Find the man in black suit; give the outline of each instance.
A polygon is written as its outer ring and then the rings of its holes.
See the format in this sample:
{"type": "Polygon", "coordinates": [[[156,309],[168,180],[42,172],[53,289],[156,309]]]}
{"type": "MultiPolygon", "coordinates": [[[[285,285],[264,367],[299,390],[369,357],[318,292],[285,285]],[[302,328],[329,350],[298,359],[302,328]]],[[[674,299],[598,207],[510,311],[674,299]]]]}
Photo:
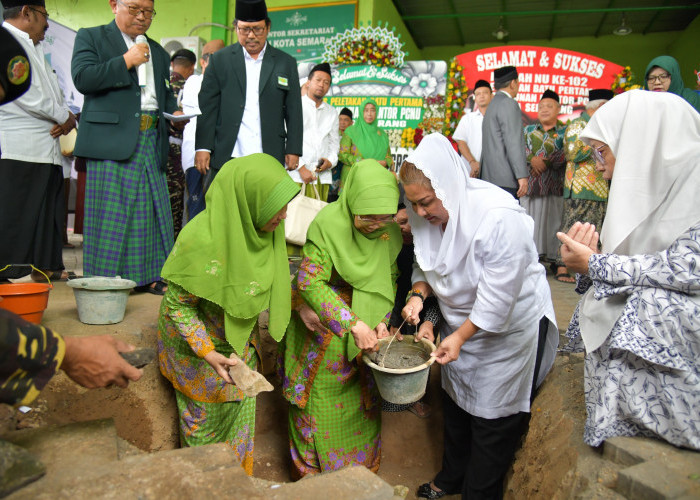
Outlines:
{"type": "Polygon", "coordinates": [[[271,155],[290,169],[297,168],[303,145],[303,120],[297,64],[294,58],[268,44],[267,39],[271,23],[264,0],[237,0],[235,25],[239,43],[227,47],[212,55],[204,77],[199,97],[199,103],[202,114],[197,121],[195,166],[203,175],[211,168],[212,178],[225,162],[232,158],[262,152],[271,155]]]}

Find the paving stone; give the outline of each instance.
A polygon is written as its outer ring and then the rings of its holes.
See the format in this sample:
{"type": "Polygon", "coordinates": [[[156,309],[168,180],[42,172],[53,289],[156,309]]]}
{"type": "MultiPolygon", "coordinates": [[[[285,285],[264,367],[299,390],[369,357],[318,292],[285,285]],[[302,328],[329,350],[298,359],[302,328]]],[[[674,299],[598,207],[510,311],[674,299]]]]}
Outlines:
{"type": "Polygon", "coordinates": [[[662,460],[670,454],[674,454],[678,449],[667,443],[656,439],[640,437],[614,437],[605,441],[603,453],[604,458],[624,466],[629,466],[652,460],[662,460]]]}
{"type": "Polygon", "coordinates": [[[265,498],[242,469],[228,445],[222,443],[205,446],[179,449],[132,457],[112,463],[75,471],[40,487],[35,482],[10,496],[8,500],[33,499],[37,500],[116,499],[150,499],[191,498],[203,499],[228,497],[255,500],[265,498]]]}
{"type": "Polygon", "coordinates": [[[651,500],[676,499],[684,496],[688,496],[696,498],[700,497],[700,483],[694,481],[685,474],[665,466],[659,461],[649,461],[627,468],[619,472],[617,491],[628,498],[638,500],[651,500]]]}
{"type": "Polygon", "coordinates": [[[288,483],[267,492],[266,498],[273,500],[294,500],[302,498],[306,500],[320,499],[347,500],[389,500],[394,498],[394,488],[365,467],[355,466],[324,474],[309,476],[295,483],[288,483]]]}
{"type": "Polygon", "coordinates": [[[50,426],[32,429],[19,430],[6,435],[5,439],[25,449],[46,465],[47,475],[38,482],[43,483],[55,476],[59,476],[71,472],[76,469],[82,469],[110,463],[118,459],[116,430],[112,418],[87,422],[81,422],[60,426],[50,426]]]}
{"type": "Polygon", "coordinates": [[[0,440],[0,498],[26,485],[37,480],[45,474],[45,466],[32,455],[23,448],[3,440],[0,440]]]}

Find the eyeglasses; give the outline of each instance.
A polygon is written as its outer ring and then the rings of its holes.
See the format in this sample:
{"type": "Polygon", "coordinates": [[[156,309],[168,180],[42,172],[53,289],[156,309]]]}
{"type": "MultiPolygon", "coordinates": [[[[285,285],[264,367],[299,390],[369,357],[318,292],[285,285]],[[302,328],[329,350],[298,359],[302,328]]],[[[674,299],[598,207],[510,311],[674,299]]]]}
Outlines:
{"type": "Polygon", "coordinates": [[[44,17],[48,22],[49,16],[50,15],[46,12],[41,11],[32,7],[27,5],[26,7],[30,10],[31,10],[40,14],[44,16],[44,17]]]}
{"type": "Polygon", "coordinates": [[[647,78],[647,82],[650,83],[654,83],[658,81],[659,83],[663,83],[667,81],[672,76],[668,73],[664,73],[656,76],[648,76],[647,78]]]}
{"type": "Polygon", "coordinates": [[[396,217],[387,215],[388,216],[375,217],[377,216],[365,216],[357,215],[358,219],[363,222],[370,223],[385,224],[391,222],[396,222],[396,217]]]}
{"type": "Polygon", "coordinates": [[[152,9],[142,9],[136,6],[127,4],[121,1],[122,0],[117,0],[118,3],[126,7],[128,11],[131,16],[136,17],[140,14],[143,14],[144,18],[150,20],[156,15],[156,11],[152,9]]]}
{"type": "Polygon", "coordinates": [[[606,163],[604,158],[601,152],[603,148],[604,148],[608,145],[603,145],[597,148],[593,148],[592,151],[593,156],[596,161],[605,167],[606,163]]]}
{"type": "Polygon", "coordinates": [[[237,30],[244,36],[249,36],[251,32],[256,36],[258,36],[262,35],[266,28],[265,26],[257,26],[255,27],[237,27],[237,30]]]}

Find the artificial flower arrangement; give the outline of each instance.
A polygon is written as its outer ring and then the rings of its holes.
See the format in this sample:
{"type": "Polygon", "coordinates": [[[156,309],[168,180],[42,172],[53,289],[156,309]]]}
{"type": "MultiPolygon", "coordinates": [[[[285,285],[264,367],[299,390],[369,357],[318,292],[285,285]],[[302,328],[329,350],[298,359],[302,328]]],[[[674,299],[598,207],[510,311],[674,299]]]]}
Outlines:
{"type": "Polygon", "coordinates": [[[610,89],[616,94],[620,94],[627,91],[642,88],[642,86],[634,83],[634,75],[629,66],[625,66],[619,74],[617,74],[610,89]]]}
{"type": "Polygon", "coordinates": [[[464,69],[454,57],[449,64],[447,84],[447,99],[445,107],[444,127],[443,132],[446,136],[451,137],[455,130],[462,115],[467,105],[468,93],[468,87],[464,75],[464,69]]]}
{"type": "Polygon", "coordinates": [[[379,66],[402,67],[407,53],[403,51],[403,43],[400,39],[401,35],[394,34],[394,26],[389,31],[387,22],[382,26],[380,21],[377,26],[367,25],[349,29],[337,34],[327,42],[323,56],[323,61],[332,64],[340,65],[367,64],[379,66]]]}

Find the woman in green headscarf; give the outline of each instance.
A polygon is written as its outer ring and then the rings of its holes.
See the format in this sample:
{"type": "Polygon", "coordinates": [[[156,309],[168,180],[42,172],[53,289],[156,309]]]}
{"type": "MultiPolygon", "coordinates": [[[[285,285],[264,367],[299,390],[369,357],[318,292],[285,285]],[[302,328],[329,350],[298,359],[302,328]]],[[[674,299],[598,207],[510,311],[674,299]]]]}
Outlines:
{"type": "Polygon", "coordinates": [[[375,159],[381,165],[387,168],[391,167],[393,162],[387,134],[377,126],[377,119],[378,107],[374,99],[368,98],[361,104],[362,115],[349,127],[345,131],[340,141],[339,161],[343,163],[341,174],[341,186],[343,186],[350,170],[358,161],[365,159],[375,159]]]}
{"type": "Polygon", "coordinates": [[[269,332],[275,340],[281,341],[290,318],[291,291],[283,225],[287,204],[300,190],[277,160],[267,154],[254,154],[229,161],[221,169],[206,194],[206,209],[186,225],[180,234],[161,272],[169,286],[160,308],[158,331],[158,352],[161,372],[174,386],[179,415],[181,444],[188,447],[226,441],[231,446],[247,473],[252,476],[255,421],[255,398],[248,398],[234,385],[228,372],[229,367],[237,363],[228,357],[234,353],[254,370],[259,361],[257,320],[259,313],[269,308],[269,332]]]}
{"type": "Polygon", "coordinates": [[[338,469],[351,464],[364,465],[376,473],[380,458],[380,401],[370,370],[361,361],[360,350],[375,348],[377,339],[388,335],[387,325],[395,297],[396,259],[402,245],[400,229],[393,220],[399,197],[397,182],[393,174],[373,160],[363,160],[353,167],[338,201],[322,209],[309,228],[302,261],[296,280],[299,304],[292,316],[280,353],[280,371],[283,395],[289,402],[289,434],[293,478],[338,469]]]}
{"type": "Polygon", "coordinates": [[[654,58],[648,65],[645,72],[645,89],[647,90],[673,93],[682,97],[694,107],[700,113],[700,94],[686,87],[680,73],[680,66],[676,59],[670,56],[665,55],[654,58]]]}

